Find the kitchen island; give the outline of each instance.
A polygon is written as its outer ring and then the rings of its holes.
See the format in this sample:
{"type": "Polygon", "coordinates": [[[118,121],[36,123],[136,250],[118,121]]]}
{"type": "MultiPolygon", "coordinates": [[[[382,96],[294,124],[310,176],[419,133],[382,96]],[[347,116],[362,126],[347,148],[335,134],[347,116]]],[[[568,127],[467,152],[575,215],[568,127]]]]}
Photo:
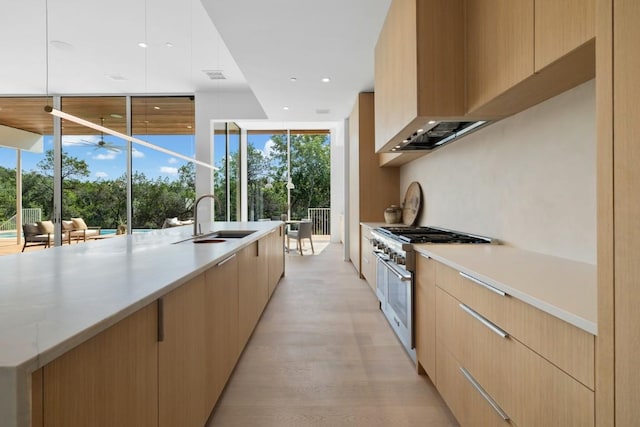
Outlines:
{"type": "MultiPolygon", "coordinates": [[[[0,418],[7,427],[31,426],[32,406],[32,374],[74,349],[146,308],[152,306],[161,326],[163,311],[161,301],[166,296],[205,275],[237,254],[250,250],[251,265],[259,263],[258,274],[247,281],[265,283],[265,299],[269,297],[284,271],[282,223],[278,221],[242,223],[203,223],[202,230],[256,230],[243,238],[221,238],[222,242],[194,244],[191,240],[192,226],[179,227],[54,248],[28,254],[12,255],[0,258],[1,281],[0,286],[0,418]]],[[[250,330],[244,334],[247,339],[266,301],[252,309],[252,320],[248,323],[250,330]]],[[[242,299],[243,291],[236,289],[236,300],[242,299]]],[[[158,325],[158,343],[163,340],[158,325]]],[[[241,268],[235,268],[236,280],[241,268]]],[[[235,288],[241,288],[242,278],[235,288]]],[[[240,300],[240,314],[244,310],[240,300]]],[[[206,285],[216,286],[215,281],[206,285]]],[[[235,353],[239,354],[244,344],[235,353]]]]}

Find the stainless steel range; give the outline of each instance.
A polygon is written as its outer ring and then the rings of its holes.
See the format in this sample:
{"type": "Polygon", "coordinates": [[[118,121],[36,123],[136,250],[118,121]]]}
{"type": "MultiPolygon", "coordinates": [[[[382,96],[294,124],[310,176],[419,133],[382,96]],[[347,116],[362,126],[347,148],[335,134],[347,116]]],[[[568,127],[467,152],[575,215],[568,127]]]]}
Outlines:
{"type": "Polygon", "coordinates": [[[412,244],[418,243],[497,244],[497,240],[485,237],[438,228],[430,227],[380,227],[372,230],[374,253],[377,259],[376,293],[379,300],[381,309],[410,356],[415,362],[416,358],[415,350],[414,321],[415,317],[414,308],[414,292],[415,254],[412,244]]]}

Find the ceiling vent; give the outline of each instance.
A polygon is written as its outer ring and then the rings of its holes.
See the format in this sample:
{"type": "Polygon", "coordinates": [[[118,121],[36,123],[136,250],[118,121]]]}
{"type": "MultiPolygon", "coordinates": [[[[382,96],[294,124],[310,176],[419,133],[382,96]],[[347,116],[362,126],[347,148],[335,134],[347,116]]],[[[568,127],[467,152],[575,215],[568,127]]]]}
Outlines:
{"type": "Polygon", "coordinates": [[[319,114],[328,114],[330,113],[330,109],[316,109],[316,113],[319,114]]]}
{"type": "Polygon", "coordinates": [[[226,77],[221,70],[203,70],[203,72],[207,75],[209,79],[214,80],[224,80],[227,78],[226,77]]]}

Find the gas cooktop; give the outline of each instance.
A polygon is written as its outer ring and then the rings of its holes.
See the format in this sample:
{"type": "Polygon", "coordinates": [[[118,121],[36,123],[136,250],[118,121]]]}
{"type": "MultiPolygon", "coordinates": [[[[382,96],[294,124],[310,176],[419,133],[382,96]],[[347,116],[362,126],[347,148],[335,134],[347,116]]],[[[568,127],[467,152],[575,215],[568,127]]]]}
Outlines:
{"type": "Polygon", "coordinates": [[[406,243],[463,243],[467,244],[488,243],[496,243],[491,239],[486,237],[473,235],[455,231],[430,227],[413,226],[401,227],[379,227],[377,230],[391,238],[406,243]]]}

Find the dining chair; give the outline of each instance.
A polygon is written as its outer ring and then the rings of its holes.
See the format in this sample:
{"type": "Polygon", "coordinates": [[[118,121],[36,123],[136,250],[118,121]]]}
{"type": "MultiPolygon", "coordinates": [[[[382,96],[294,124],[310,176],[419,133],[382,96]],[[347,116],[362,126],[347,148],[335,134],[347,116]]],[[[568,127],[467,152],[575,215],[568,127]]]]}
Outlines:
{"type": "Polygon", "coordinates": [[[311,245],[312,253],[315,254],[312,238],[312,222],[308,221],[303,221],[298,224],[298,230],[289,230],[286,235],[287,237],[287,246],[290,251],[290,239],[296,239],[296,246],[302,257],[303,254],[302,239],[309,239],[311,245]]]}

